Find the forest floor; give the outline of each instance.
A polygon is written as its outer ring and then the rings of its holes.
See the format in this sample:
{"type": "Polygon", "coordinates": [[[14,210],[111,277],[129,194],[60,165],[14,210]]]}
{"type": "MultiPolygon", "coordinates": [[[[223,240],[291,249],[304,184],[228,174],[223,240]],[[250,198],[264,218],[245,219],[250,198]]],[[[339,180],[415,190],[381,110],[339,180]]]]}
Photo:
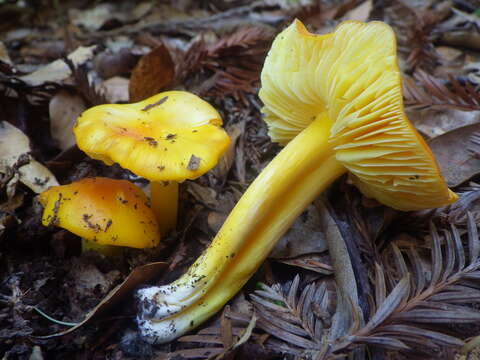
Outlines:
{"type": "Polygon", "coordinates": [[[332,359],[347,353],[358,359],[451,359],[476,355],[471,351],[480,345],[480,266],[477,224],[480,220],[480,186],[476,183],[480,169],[480,0],[277,0],[145,1],[37,0],[0,0],[0,356],[4,359],[279,359],[332,359]],[[343,20],[384,21],[394,28],[398,43],[398,61],[402,74],[406,114],[433,150],[448,185],[461,196],[452,206],[426,211],[398,212],[363,196],[345,175],[299,217],[255,275],[215,317],[184,337],[163,345],[149,345],[140,337],[136,321],[135,289],[148,284],[168,283],[182,274],[210,242],[249,185],[282,148],[269,140],[258,94],[262,64],[275,36],[297,17],[314,33],[329,33],[343,20]],[[232,143],[218,166],[200,178],[180,184],[179,218],[176,230],[163,235],[159,246],[152,249],[124,249],[121,256],[107,257],[94,251],[81,251],[81,239],[65,229],[42,225],[42,208],[36,196],[50,186],[98,176],[129,180],[146,189],[147,181],[116,165],[110,166],[90,158],[76,147],[72,129],[78,116],[88,108],[99,104],[134,102],[172,88],[190,91],[205,99],[219,111],[232,143]],[[339,290],[354,286],[348,301],[340,301],[339,290]]]}

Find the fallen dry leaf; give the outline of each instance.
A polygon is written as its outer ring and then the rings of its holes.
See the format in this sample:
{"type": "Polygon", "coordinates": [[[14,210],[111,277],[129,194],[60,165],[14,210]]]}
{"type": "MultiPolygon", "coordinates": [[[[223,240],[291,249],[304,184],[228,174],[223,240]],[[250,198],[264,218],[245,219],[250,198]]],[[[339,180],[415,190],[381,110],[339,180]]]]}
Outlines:
{"type": "Polygon", "coordinates": [[[107,295],[108,290],[116,283],[118,283],[121,274],[119,270],[114,270],[104,273],[98,269],[98,267],[87,260],[80,258],[74,258],[72,267],[69,274],[74,285],[72,287],[72,302],[82,302],[84,307],[85,299],[93,299],[107,295]]]}
{"type": "MultiPolygon", "coordinates": [[[[71,70],[67,64],[61,58],[27,75],[19,77],[24,82],[31,86],[39,86],[49,82],[60,82],[68,78],[71,74],[71,70]]],[[[80,47],[67,56],[77,68],[79,66],[92,58],[97,47],[96,45],[86,47],[80,47]]]]}
{"type": "Polygon", "coordinates": [[[245,129],[245,121],[242,121],[229,125],[225,129],[228,134],[230,138],[230,143],[228,148],[224,155],[221,158],[216,166],[211,171],[212,174],[222,181],[225,179],[233,164],[235,159],[236,148],[237,142],[240,136],[244,133],[245,129]]]}
{"type": "Polygon", "coordinates": [[[138,56],[133,54],[131,49],[132,45],[131,43],[128,47],[124,47],[116,52],[110,51],[106,51],[99,54],[95,57],[94,62],[95,68],[99,75],[104,79],[108,79],[117,76],[123,75],[129,73],[133,69],[137,62],[138,56]]]}
{"type": "Polygon", "coordinates": [[[49,339],[65,335],[73,332],[93,321],[119,301],[129,294],[141,284],[149,281],[158,276],[161,271],[165,269],[167,264],[162,262],[156,262],[137,267],[131,272],[125,280],[111,291],[93,310],[88,313],[83,321],[69,329],[58,333],[44,336],[34,336],[34,338],[43,339],[49,339]]]}
{"type": "Polygon", "coordinates": [[[217,195],[216,191],[211,188],[203,186],[191,181],[186,182],[187,186],[187,192],[191,194],[196,200],[202,203],[211,208],[216,208],[218,205],[217,195]]]}
{"type": "Polygon", "coordinates": [[[370,14],[373,8],[373,1],[371,0],[367,0],[353,9],[349,10],[342,18],[343,21],[348,20],[360,21],[364,22],[368,20],[370,16],[370,14]]]}
{"type": "Polygon", "coordinates": [[[109,3],[102,3],[92,8],[85,10],[71,9],[69,12],[69,17],[71,21],[74,25],[81,26],[88,30],[93,31],[99,30],[105,23],[114,19],[121,20],[125,20],[125,13],[114,11],[116,10],[113,4],[109,3]]]}
{"type": "Polygon", "coordinates": [[[312,205],[307,208],[307,210],[298,217],[291,228],[288,231],[278,242],[270,255],[271,258],[280,258],[284,259],[289,258],[293,258],[301,255],[324,252],[327,248],[327,245],[324,233],[321,227],[321,223],[319,214],[315,207],[312,205]]]}
{"type": "MultiPolygon", "coordinates": [[[[335,281],[338,287],[338,291],[339,301],[337,305],[337,309],[341,309],[352,305],[359,308],[359,291],[355,274],[352,262],[346,242],[342,235],[341,231],[333,215],[333,211],[329,207],[328,202],[322,198],[318,198],[314,203],[319,215],[321,224],[321,228],[325,235],[328,245],[328,249],[332,264],[333,271],[335,275],[335,281]],[[350,305],[347,299],[351,299],[352,303],[350,305]]],[[[346,312],[342,312],[342,316],[347,316],[346,312]]],[[[363,318],[358,320],[363,323],[363,318]]],[[[346,324],[341,326],[347,326],[346,324]]]]}
{"type": "Polygon", "coordinates": [[[130,80],[129,86],[130,102],[137,102],[154,95],[158,93],[172,84],[175,75],[174,64],[168,49],[165,45],[162,44],[141,58],[133,70],[130,80]]]}
{"type": "Polygon", "coordinates": [[[407,113],[409,118],[420,132],[428,136],[428,138],[433,138],[446,133],[454,129],[480,122],[480,111],[465,111],[453,109],[438,109],[429,108],[421,110],[411,110],[407,109],[407,113]]]}
{"type": "Polygon", "coordinates": [[[451,131],[435,138],[430,141],[429,145],[435,156],[448,185],[452,187],[458,186],[480,172],[480,158],[469,150],[469,144],[473,149],[476,145],[471,142],[472,136],[476,133],[480,132],[480,124],[476,124],[465,126],[451,131]]]}
{"type": "Polygon", "coordinates": [[[9,182],[10,187],[17,179],[23,183],[32,190],[37,193],[43,192],[51,186],[57,186],[58,182],[53,174],[44,166],[35,160],[30,154],[31,150],[28,137],[20,130],[6,121],[0,122],[0,172],[12,177],[9,182]]]}
{"type": "Polygon", "coordinates": [[[129,80],[123,77],[115,76],[103,82],[100,86],[100,91],[104,96],[108,103],[127,103],[129,100],[129,80]]]}
{"type": "Polygon", "coordinates": [[[60,91],[51,99],[49,104],[50,126],[50,131],[53,138],[57,143],[61,150],[66,150],[75,144],[75,138],[72,130],[78,116],[86,109],[86,105],[80,96],[64,91],[60,91]]]}
{"type": "Polygon", "coordinates": [[[211,230],[216,233],[218,232],[226,219],[228,215],[226,214],[215,211],[210,211],[207,217],[207,219],[208,225],[211,230]]]}

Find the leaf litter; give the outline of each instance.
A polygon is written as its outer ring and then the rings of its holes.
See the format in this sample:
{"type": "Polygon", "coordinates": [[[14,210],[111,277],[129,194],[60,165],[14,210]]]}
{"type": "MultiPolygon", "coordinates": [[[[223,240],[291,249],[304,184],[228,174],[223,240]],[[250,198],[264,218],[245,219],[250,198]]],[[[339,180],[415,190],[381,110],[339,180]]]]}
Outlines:
{"type": "Polygon", "coordinates": [[[32,1],[11,1],[0,6],[1,30],[0,57],[0,156],[0,351],[5,359],[126,358],[164,359],[239,358],[333,359],[347,355],[361,360],[372,354],[372,358],[450,358],[477,351],[480,313],[478,224],[480,220],[479,110],[480,1],[423,1],[381,2],[356,0],[236,1],[138,3],[71,0],[42,7],[32,1]],[[283,237],[268,260],[239,294],[203,327],[167,345],[153,347],[140,339],[134,321],[133,288],[150,283],[166,282],[179,276],[207,245],[246,188],[280,149],[269,141],[257,96],[261,67],[274,36],[297,16],[312,30],[325,34],[342,20],[383,20],[393,26],[399,39],[400,65],[403,71],[405,104],[416,127],[428,140],[449,184],[460,194],[460,201],[447,207],[423,212],[399,213],[362,197],[344,178],[336,182],[325,197],[306,210],[283,237]],[[163,90],[189,90],[207,99],[220,111],[233,143],[216,169],[199,179],[181,184],[179,226],[152,250],[126,250],[121,258],[106,258],[93,252],[81,253],[79,238],[63,230],[41,227],[41,210],[35,195],[57,182],[63,184],[91,175],[128,179],[144,187],[144,181],[117,166],[108,167],[87,157],[76,148],[70,129],[81,111],[98,103],[138,101],[163,90]],[[61,324],[81,322],[70,329],[61,324]]]}

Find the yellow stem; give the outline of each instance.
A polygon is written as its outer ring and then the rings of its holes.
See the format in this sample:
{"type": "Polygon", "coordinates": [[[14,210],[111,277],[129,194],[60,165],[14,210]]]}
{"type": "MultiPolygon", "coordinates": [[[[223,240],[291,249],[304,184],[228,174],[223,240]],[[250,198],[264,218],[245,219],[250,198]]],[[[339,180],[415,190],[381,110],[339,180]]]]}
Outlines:
{"type": "MultiPolygon", "coordinates": [[[[155,331],[155,342],[169,341],[201,323],[218,310],[240,289],[265,259],[274,245],[306,207],[337,178],[347,171],[335,158],[332,146],[328,141],[331,120],[322,117],[314,121],[284,148],[260,174],[243,195],[208,248],[182,277],[170,285],[160,287],[154,297],[159,307],[149,313],[153,315],[149,331],[155,331]],[[174,334],[168,333],[168,329],[164,326],[173,322],[176,326],[174,334]]],[[[148,331],[143,332],[148,337],[148,331]]]]}
{"type": "Polygon", "coordinates": [[[167,182],[151,182],[150,187],[152,208],[156,216],[160,231],[162,235],[175,228],[177,222],[178,200],[178,182],[174,181],[167,182]]]}

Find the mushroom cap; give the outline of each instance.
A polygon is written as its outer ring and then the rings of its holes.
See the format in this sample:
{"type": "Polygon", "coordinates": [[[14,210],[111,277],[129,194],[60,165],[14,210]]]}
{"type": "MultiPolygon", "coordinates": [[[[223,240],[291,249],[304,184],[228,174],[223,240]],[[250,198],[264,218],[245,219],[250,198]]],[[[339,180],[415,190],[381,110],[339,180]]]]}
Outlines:
{"type": "Polygon", "coordinates": [[[363,23],[355,21],[347,21],[340,24],[333,33],[322,35],[312,34],[297,20],[277,36],[267,57],[261,76],[262,87],[259,94],[264,104],[263,110],[272,141],[285,145],[315,119],[325,117],[333,121],[330,131],[329,142],[334,150],[336,158],[354,175],[353,180],[363,193],[399,210],[414,210],[444,206],[457,200],[457,195],[449,190],[441,175],[433,155],[423,139],[412,126],[404,112],[401,79],[396,57],[396,42],[394,32],[387,24],[380,22],[363,23]]]}
{"type": "Polygon", "coordinates": [[[77,235],[88,240],[93,241],[100,245],[112,245],[139,248],[153,247],[159,244],[160,236],[156,219],[145,195],[140,188],[126,180],[117,180],[100,177],[95,178],[86,178],[67,185],[55,186],[40,194],[39,200],[44,207],[42,222],[45,226],[54,225],[64,228],[77,235]]]}
{"type": "Polygon", "coordinates": [[[222,119],[214,108],[196,95],[182,91],[168,91],[156,95],[140,102],[129,104],[106,104],[91,108],[81,114],[74,129],[78,147],[94,159],[101,160],[109,165],[116,163],[136,174],[152,181],[182,181],[199,177],[216,165],[219,159],[228,147],[230,140],[226,132],[221,128],[222,119]]]}

